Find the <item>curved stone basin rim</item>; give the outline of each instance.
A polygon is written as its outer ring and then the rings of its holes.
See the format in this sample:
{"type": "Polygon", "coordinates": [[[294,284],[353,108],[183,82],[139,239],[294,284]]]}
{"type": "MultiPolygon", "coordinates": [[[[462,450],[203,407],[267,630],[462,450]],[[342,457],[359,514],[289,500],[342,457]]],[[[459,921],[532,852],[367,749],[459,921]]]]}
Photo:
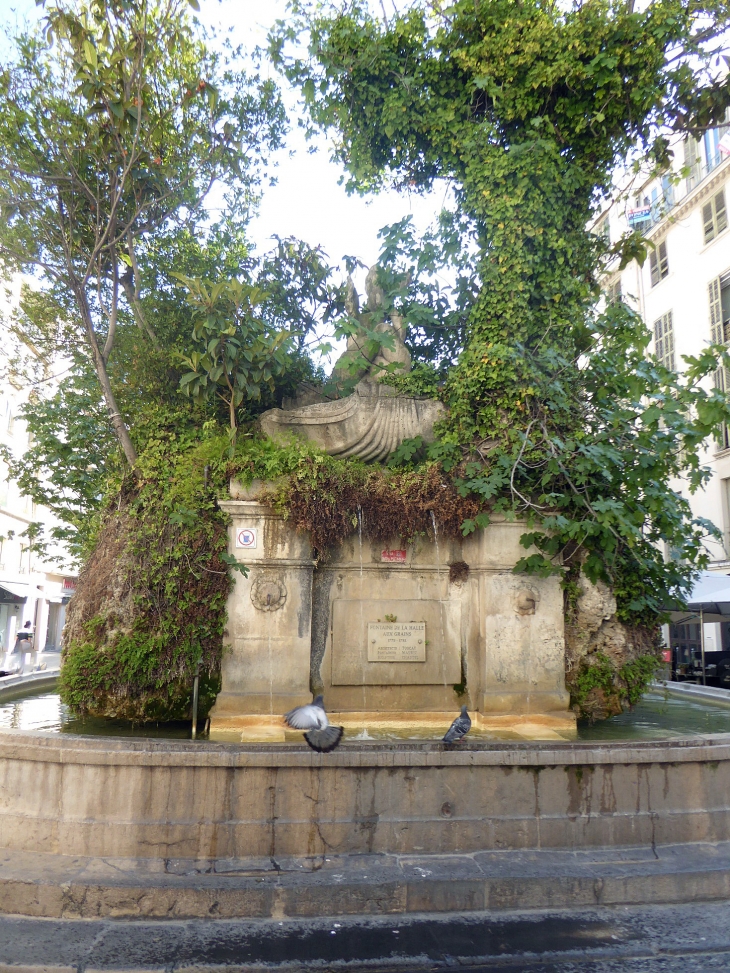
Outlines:
{"type": "Polygon", "coordinates": [[[127,859],[205,859],[368,854],[470,854],[478,851],[670,844],[730,841],[730,734],[641,743],[516,743],[448,750],[438,745],[344,745],[330,755],[317,754],[302,745],[256,746],[74,736],[0,730],[0,849],[127,859]]]}
{"type": "Polygon", "coordinates": [[[464,742],[457,747],[446,747],[438,741],[347,741],[331,754],[317,754],[303,744],[285,743],[236,743],[216,741],[104,736],[0,728],[0,760],[17,757],[32,759],[53,760],[64,763],[77,761],[99,763],[104,753],[110,762],[137,762],[147,757],[157,757],[170,765],[195,766],[260,766],[264,765],[315,766],[405,766],[416,764],[427,766],[509,766],[517,764],[554,765],[652,763],[730,760],[730,733],[679,736],[664,740],[570,741],[486,741],[464,742]],[[54,758],[49,751],[58,750],[54,758]]]}

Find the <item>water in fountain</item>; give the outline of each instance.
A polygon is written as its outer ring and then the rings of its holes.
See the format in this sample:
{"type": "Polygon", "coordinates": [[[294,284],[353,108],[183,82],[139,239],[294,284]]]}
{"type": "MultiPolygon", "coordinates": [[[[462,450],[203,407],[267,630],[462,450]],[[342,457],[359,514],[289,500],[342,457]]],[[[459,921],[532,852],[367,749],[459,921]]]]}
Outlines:
{"type": "Polygon", "coordinates": [[[445,658],[445,632],[444,609],[444,602],[441,589],[441,568],[437,521],[433,509],[430,513],[433,528],[437,570],[438,599],[441,630],[441,670],[444,689],[447,690],[447,684],[445,658]]]}
{"type": "MultiPolygon", "coordinates": [[[[636,706],[622,714],[594,724],[579,723],[577,739],[593,743],[622,741],[675,739],[730,732],[730,706],[718,704],[716,700],[693,700],[673,697],[654,687],[636,706]]],[[[57,692],[44,689],[29,689],[23,697],[0,703],[0,729],[15,731],[35,731],[87,735],[188,740],[190,733],[190,719],[167,723],[139,724],[118,719],[73,716],[60,700],[57,692]]],[[[428,743],[443,733],[443,728],[416,729],[389,724],[382,727],[357,728],[349,739],[357,739],[363,743],[407,740],[428,743]]],[[[487,731],[475,727],[467,738],[473,743],[482,740],[486,745],[495,740],[524,742],[524,735],[518,736],[508,728],[495,727],[487,731]]]]}

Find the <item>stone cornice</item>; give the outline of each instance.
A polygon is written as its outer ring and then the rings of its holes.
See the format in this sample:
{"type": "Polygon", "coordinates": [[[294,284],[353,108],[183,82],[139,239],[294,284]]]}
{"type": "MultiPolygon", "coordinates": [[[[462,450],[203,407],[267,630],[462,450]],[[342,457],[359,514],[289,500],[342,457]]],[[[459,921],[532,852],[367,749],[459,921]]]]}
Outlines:
{"type": "Polygon", "coordinates": [[[672,224],[683,218],[699,204],[713,193],[721,184],[725,182],[730,171],[730,157],[728,157],[709,175],[696,187],[666,214],[658,224],[645,234],[652,241],[663,238],[669,231],[672,224]]]}

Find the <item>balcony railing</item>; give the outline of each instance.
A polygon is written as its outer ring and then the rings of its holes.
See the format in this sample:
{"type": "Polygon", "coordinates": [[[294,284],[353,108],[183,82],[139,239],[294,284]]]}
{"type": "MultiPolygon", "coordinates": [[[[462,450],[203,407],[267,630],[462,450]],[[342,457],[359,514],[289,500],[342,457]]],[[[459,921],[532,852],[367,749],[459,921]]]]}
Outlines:
{"type": "Polygon", "coordinates": [[[696,165],[691,168],[689,175],[676,186],[672,185],[670,193],[664,193],[661,198],[644,205],[651,205],[651,214],[647,219],[631,223],[632,228],[645,232],[651,229],[668,216],[672,209],[696,188],[724,161],[730,157],[718,152],[703,166],[696,165]]]}

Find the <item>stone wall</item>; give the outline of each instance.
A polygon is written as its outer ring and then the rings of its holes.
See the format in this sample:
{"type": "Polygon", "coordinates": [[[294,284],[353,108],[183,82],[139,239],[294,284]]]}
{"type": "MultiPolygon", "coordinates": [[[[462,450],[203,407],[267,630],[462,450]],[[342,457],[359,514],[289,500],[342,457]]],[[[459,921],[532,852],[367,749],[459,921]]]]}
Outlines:
{"type": "Polygon", "coordinates": [[[512,567],[525,552],[519,543],[524,525],[499,519],[462,540],[418,538],[405,544],[398,537],[381,545],[355,535],[315,564],[307,538],[291,530],[281,516],[257,500],[237,499],[220,504],[231,517],[229,550],[250,567],[248,578],[238,576],[228,604],[228,629],[222,669],[223,687],[212,717],[280,712],[310,699],[313,692],[324,692],[328,710],[398,712],[452,711],[460,701],[483,713],[566,713],[569,699],[564,684],[563,598],[558,579],[514,576],[512,567]],[[419,661],[380,661],[369,657],[369,623],[404,624],[425,621],[425,652],[419,661]],[[462,700],[453,687],[466,691],[462,700]]]}
{"type": "Polygon", "coordinates": [[[434,746],[344,745],[332,755],[317,755],[303,747],[231,747],[219,744],[78,737],[0,730],[0,849],[71,856],[155,859],[213,859],[377,853],[430,855],[506,849],[581,848],[606,845],[645,846],[730,839],[730,746],[729,737],[612,745],[513,743],[450,753],[434,746]]]}

